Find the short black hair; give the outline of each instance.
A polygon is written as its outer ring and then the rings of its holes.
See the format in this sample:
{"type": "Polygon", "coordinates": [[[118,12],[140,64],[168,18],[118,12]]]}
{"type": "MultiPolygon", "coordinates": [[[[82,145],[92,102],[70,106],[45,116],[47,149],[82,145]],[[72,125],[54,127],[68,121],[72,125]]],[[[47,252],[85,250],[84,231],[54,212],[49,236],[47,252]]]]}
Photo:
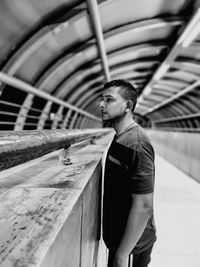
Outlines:
{"type": "Polygon", "coordinates": [[[115,80],[112,80],[106,83],[105,83],[103,88],[104,90],[109,88],[112,87],[120,88],[120,95],[126,100],[131,100],[133,102],[133,106],[132,111],[134,111],[137,101],[137,96],[138,96],[136,88],[129,82],[123,79],[119,79],[115,80]]]}

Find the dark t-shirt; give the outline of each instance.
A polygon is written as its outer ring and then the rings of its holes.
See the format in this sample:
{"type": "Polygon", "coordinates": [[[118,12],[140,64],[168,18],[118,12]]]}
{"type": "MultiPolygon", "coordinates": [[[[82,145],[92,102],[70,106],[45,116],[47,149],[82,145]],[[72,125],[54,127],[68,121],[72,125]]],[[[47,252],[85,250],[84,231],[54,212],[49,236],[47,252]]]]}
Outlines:
{"type": "MultiPolygon", "coordinates": [[[[144,131],[139,125],[135,123],[121,134],[117,136],[115,136],[108,151],[105,168],[105,170],[103,204],[103,236],[105,243],[109,249],[115,250],[118,247],[124,232],[132,202],[132,194],[143,194],[152,193],[154,189],[155,170],[154,169],[154,151],[147,136],[144,131]]],[[[154,219],[152,214],[148,221],[145,229],[141,237],[132,252],[135,254],[140,253],[152,246],[156,239],[154,219]]]]}

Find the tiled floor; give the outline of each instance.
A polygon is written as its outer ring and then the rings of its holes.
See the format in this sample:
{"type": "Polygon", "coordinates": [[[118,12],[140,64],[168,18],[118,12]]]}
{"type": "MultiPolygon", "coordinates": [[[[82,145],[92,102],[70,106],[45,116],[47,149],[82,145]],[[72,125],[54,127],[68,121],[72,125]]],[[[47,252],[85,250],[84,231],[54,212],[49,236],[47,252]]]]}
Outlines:
{"type": "Polygon", "coordinates": [[[155,220],[156,222],[158,239],[153,250],[151,263],[148,267],[200,267],[200,184],[195,181],[175,167],[156,154],[156,180],[154,204],[155,210],[155,220]]]}

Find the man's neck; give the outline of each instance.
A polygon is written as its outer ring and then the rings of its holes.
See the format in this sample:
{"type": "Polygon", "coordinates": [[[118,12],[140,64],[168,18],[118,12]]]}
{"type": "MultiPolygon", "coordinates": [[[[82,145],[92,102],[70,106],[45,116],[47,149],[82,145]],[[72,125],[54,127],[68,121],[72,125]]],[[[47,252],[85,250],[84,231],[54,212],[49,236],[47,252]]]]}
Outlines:
{"type": "Polygon", "coordinates": [[[124,117],[120,120],[114,121],[113,123],[113,127],[115,130],[117,135],[121,133],[125,130],[132,124],[134,123],[134,121],[132,117],[133,116],[126,116],[124,117]]]}

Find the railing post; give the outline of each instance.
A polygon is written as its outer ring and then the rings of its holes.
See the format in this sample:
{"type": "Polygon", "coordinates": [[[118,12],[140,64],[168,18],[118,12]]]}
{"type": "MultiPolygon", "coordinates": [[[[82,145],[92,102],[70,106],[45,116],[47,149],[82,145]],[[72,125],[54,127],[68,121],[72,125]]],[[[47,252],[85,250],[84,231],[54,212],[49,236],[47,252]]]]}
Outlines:
{"type": "Polygon", "coordinates": [[[18,115],[17,118],[14,129],[14,131],[21,130],[23,130],[26,118],[27,118],[27,115],[32,104],[34,96],[33,94],[28,94],[23,103],[22,107],[21,107],[18,115]]]}
{"type": "Polygon", "coordinates": [[[44,126],[45,122],[49,115],[50,110],[52,105],[52,101],[48,101],[45,106],[45,108],[44,108],[40,117],[39,122],[37,128],[37,130],[40,130],[44,128],[44,126]]]}
{"type": "Polygon", "coordinates": [[[71,120],[69,128],[73,128],[74,125],[78,115],[78,112],[76,112],[72,118],[72,120],[71,120]]]}
{"type": "Polygon", "coordinates": [[[68,125],[68,122],[72,112],[71,108],[70,111],[69,109],[66,115],[61,128],[64,129],[66,129],[68,125]]]}
{"type": "Polygon", "coordinates": [[[83,117],[81,122],[80,125],[81,130],[83,127],[86,128],[87,120],[87,118],[83,117]]]}
{"type": "Polygon", "coordinates": [[[62,117],[62,115],[64,107],[62,106],[60,106],[55,116],[55,118],[52,125],[52,129],[56,129],[58,125],[59,121],[63,120],[62,117]]]}
{"type": "Polygon", "coordinates": [[[75,127],[78,128],[80,128],[81,121],[83,117],[82,114],[79,114],[79,115],[77,119],[75,127]]]}

